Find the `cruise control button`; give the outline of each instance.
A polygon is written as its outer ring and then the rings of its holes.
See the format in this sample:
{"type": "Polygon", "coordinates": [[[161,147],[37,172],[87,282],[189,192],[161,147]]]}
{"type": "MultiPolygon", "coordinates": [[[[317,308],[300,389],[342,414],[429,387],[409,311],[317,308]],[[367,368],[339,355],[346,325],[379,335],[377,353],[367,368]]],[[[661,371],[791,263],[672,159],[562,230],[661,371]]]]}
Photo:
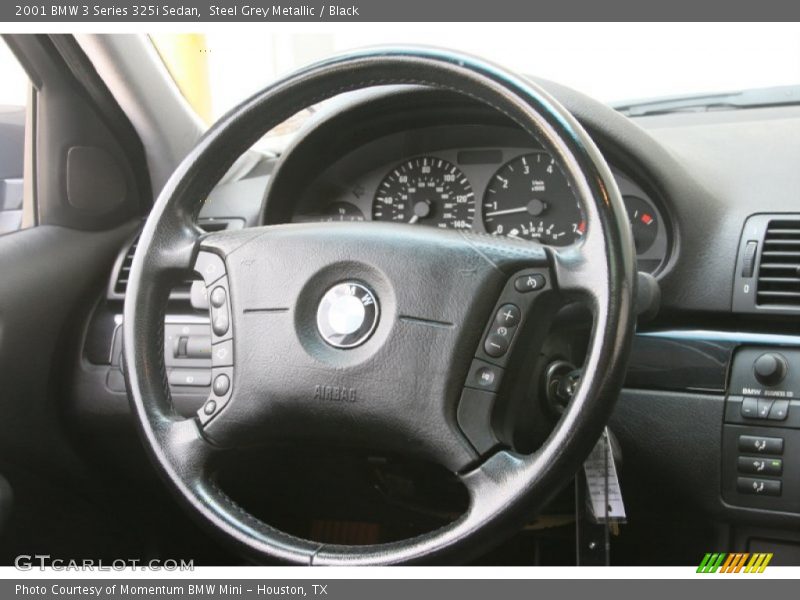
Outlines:
{"type": "Polygon", "coordinates": [[[208,400],[205,404],[203,409],[206,415],[210,415],[214,413],[216,409],[217,406],[215,401],[213,400],[208,400]]]}
{"type": "Polygon", "coordinates": [[[226,292],[224,288],[218,285],[211,293],[210,298],[210,304],[216,308],[219,308],[225,305],[227,298],[226,292]]]}
{"type": "Polygon", "coordinates": [[[744,398],[741,405],[741,416],[748,418],[758,418],[758,400],[755,398],[744,398]]]}
{"type": "Polygon", "coordinates": [[[513,334],[514,328],[511,328],[503,326],[495,326],[491,332],[491,334],[510,340],[513,334]]]}
{"type": "Polygon", "coordinates": [[[210,252],[200,251],[195,264],[194,270],[202,276],[207,286],[209,286],[221,278],[225,273],[225,267],[222,258],[216,254],[210,252]]]}
{"type": "Polygon", "coordinates": [[[769,415],[773,404],[773,400],[763,398],[759,398],[757,402],[758,404],[758,412],[757,416],[761,419],[766,419],[769,415]]]}
{"type": "Polygon", "coordinates": [[[499,335],[496,333],[492,333],[487,338],[484,345],[484,351],[491,357],[497,358],[505,354],[509,345],[509,337],[499,335]]]}
{"type": "Polygon", "coordinates": [[[743,452],[762,454],[772,454],[779,455],[783,453],[783,448],[784,440],[781,438],[741,435],[738,441],[739,450],[743,452]]]}
{"type": "Polygon", "coordinates": [[[501,306],[496,315],[495,321],[498,326],[506,327],[507,328],[516,326],[520,320],[520,312],[517,306],[509,303],[501,306]]]}
{"type": "Polygon", "coordinates": [[[778,476],[782,475],[782,459],[776,458],[750,457],[741,456],[738,459],[738,472],[743,473],[759,475],[778,476]]]}
{"type": "Polygon", "coordinates": [[[515,281],[514,284],[515,289],[520,292],[527,292],[539,290],[545,286],[546,280],[544,276],[540,274],[532,274],[518,277],[515,281]]]}
{"type": "Polygon", "coordinates": [[[226,374],[220,374],[214,379],[213,388],[212,388],[215,395],[220,396],[224,396],[228,391],[230,387],[230,380],[226,374]]]}
{"type": "Polygon", "coordinates": [[[789,404],[789,400],[775,400],[770,410],[768,418],[771,420],[781,421],[786,419],[788,415],[789,404]]]}
{"type": "Polygon", "coordinates": [[[205,387],[211,385],[211,375],[210,371],[202,369],[173,369],[169,374],[169,384],[176,386],[205,387]]]}
{"type": "Polygon", "coordinates": [[[737,491],[743,494],[773,496],[781,496],[781,481],[777,480],[764,479],[744,477],[739,477],[737,480],[737,491]]]}

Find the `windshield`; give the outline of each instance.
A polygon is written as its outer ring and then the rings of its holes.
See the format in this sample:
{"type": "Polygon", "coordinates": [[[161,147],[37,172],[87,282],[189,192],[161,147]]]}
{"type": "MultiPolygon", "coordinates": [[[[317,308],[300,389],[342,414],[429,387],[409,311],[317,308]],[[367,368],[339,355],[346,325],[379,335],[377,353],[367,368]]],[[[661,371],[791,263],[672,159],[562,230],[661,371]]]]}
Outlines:
{"type": "Polygon", "coordinates": [[[398,24],[389,31],[366,24],[294,29],[291,34],[263,28],[227,30],[201,35],[152,35],[151,38],[187,97],[206,122],[211,122],[249,95],[285,73],[323,57],[354,48],[383,44],[426,44],[462,50],[494,61],[520,73],[546,78],[571,87],[611,105],[658,98],[728,92],[800,84],[800,24],[767,24],[571,23],[461,24],[456,28],[442,24],[398,24]],[[201,62],[187,72],[175,67],[175,61],[190,55],[201,62]]]}

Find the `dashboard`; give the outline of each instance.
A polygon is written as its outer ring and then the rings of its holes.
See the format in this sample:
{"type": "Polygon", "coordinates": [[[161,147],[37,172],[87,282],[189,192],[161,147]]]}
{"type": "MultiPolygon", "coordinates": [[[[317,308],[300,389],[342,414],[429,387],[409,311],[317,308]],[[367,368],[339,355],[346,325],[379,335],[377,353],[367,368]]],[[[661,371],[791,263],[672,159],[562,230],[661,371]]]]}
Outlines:
{"type": "MultiPolygon", "coordinates": [[[[508,127],[474,124],[417,128],[391,133],[349,149],[327,165],[291,195],[297,200],[290,217],[291,222],[327,221],[391,221],[410,225],[467,230],[529,240],[552,246],[564,246],[578,242],[586,232],[583,210],[560,164],[545,150],[520,132],[508,127]]],[[[640,270],[656,274],[667,261],[670,244],[668,221],[655,200],[634,179],[615,167],[614,174],[624,200],[634,236],[640,270]]]]}
{"type": "MultiPolygon", "coordinates": [[[[654,506],[654,522],[662,523],[663,490],[681,490],[667,499],[687,506],[679,515],[696,514],[706,521],[730,523],[737,548],[747,548],[749,538],[791,540],[800,549],[800,536],[787,534],[787,523],[795,533],[800,522],[800,478],[796,462],[786,458],[782,475],[766,476],[764,490],[780,489],[780,495],[763,495],[759,488],[742,486],[740,479],[756,477],[742,461],[750,448],[741,446],[739,437],[783,439],[783,459],[800,452],[800,352],[800,304],[786,312],[763,298],[800,298],[789,265],[795,265],[798,223],[800,107],[667,115],[630,119],[564,88],[551,87],[591,134],[611,166],[632,223],[640,270],[655,274],[661,293],[661,310],[652,321],[640,320],[623,392],[610,426],[625,452],[625,492],[634,507],[654,506]],[[786,359],[787,377],[770,388],[755,380],[755,364],[778,354],[786,359]],[[771,295],[751,293],[768,283],[771,295]],[[788,395],[773,403],[775,390],[788,395]]],[[[442,227],[529,239],[557,246],[581,243],[582,210],[557,164],[535,140],[490,110],[421,88],[354,94],[327,112],[319,110],[280,158],[266,157],[248,172],[215,188],[200,213],[199,224],[208,231],[295,222],[391,220],[412,227],[442,227]]],[[[136,242],[132,239],[123,247],[110,279],[106,302],[100,302],[88,326],[71,393],[73,422],[90,432],[109,431],[106,420],[111,415],[121,422],[129,417],[119,335],[126,277],[136,242]]],[[[173,401],[181,414],[194,414],[210,394],[211,353],[208,310],[196,307],[192,281],[172,293],[165,328],[165,357],[173,401]]],[[[579,314],[566,312],[547,350],[548,358],[578,362],[588,322],[579,314]]]]}

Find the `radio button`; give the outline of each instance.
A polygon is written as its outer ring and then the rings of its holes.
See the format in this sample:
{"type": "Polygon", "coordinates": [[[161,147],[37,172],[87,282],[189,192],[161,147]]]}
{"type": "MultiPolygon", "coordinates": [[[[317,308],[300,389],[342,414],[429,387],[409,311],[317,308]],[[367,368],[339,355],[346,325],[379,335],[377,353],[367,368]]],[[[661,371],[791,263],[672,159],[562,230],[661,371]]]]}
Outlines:
{"type": "Polygon", "coordinates": [[[768,419],[772,420],[781,421],[786,419],[788,415],[789,404],[789,400],[775,400],[770,410],[768,419]]]}

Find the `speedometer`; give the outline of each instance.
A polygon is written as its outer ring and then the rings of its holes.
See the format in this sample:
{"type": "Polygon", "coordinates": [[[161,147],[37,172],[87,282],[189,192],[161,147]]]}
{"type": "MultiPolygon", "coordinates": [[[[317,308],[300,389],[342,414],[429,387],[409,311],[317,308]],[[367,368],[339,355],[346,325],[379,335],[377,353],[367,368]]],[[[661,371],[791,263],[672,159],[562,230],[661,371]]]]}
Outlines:
{"type": "Polygon", "coordinates": [[[468,229],[472,226],[475,210],[475,199],[470,183],[461,171],[451,163],[443,159],[429,156],[424,156],[409,160],[397,166],[385,176],[379,185],[373,203],[372,215],[374,220],[402,222],[412,224],[422,224],[445,228],[468,229]]]}
{"type": "Polygon", "coordinates": [[[585,233],[585,222],[582,209],[565,175],[554,159],[548,153],[541,151],[520,156],[503,165],[492,177],[487,187],[483,202],[483,220],[486,231],[493,234],[539,241],[545,244],[561,246],[573,243],[585,233]]]}

